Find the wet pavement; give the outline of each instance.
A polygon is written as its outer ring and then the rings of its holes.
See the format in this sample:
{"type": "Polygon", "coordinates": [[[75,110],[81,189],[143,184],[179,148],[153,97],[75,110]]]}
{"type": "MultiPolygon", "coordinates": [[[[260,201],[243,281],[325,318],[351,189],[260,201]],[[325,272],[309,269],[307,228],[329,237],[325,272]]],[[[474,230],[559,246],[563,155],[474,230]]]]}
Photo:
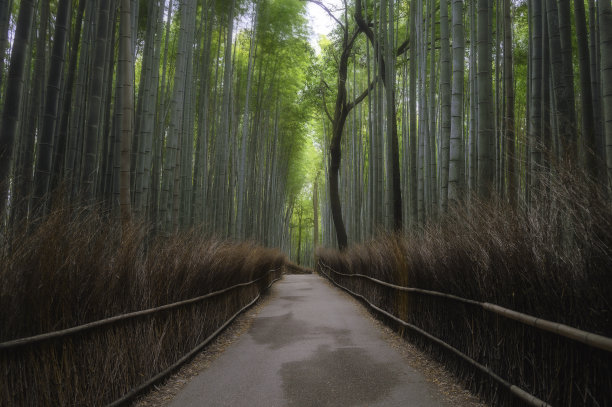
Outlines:
{"type": "Polygon", "coordinates": [[[365,313],[361,306],[316,275],[288,275],[272,287],[269,301],[254,319],[250,330],[224,352],[207,368],[187,384],[170,405],[175,406],[230,406],[234,407],[281,406],[418,406],[429,407],[447,405],[442,395],[387,342],[383,334],[365,313]]]}

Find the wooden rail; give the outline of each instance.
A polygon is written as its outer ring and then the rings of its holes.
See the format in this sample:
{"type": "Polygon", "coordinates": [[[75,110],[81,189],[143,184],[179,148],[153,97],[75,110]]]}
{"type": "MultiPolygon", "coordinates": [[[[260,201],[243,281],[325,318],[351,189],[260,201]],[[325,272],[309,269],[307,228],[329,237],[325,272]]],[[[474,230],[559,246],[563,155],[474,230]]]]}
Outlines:
{"type": "Polygon", "coordinates": [[[362,274],[351,274],[338,272],[320,260],[318,264],[320,273],[337,286],[362,301],[375,311],[394,321],[400,325],[409,329],[450,352],[468,363],[474,368],[487,375],[512,394],[526,404],[534,406],[550,406],[547,403],[501,377],[490,368],[480,363],[458,349],[417,326],[405,321],[372,303],[365,296],[353,291],[337,282],[334,275],[350,278],[355,278],[369,281],[379,286],[383,286],[398,291],[439,298],[462,303],[475,310],[480,309],[487,313],[515,321],[523,325],[532,327],[538,330],[548,332],[559,337],[563,337],[591,348],[593,352],[597,349],[612,353],[612,339],[607,337],[578,329],[573,327],[539,318],[486,302],[472,300],[453,295],[435,291],[411,287],[406,287],[393,284],[362,274]]]}
{"type": "MultiPolygon", "coordinates": [[[[159,382],[171,374],[181,366],[192,358],[214,339],[239,315],[256,303],[262,295],[258,294],[253,300],[238,311],[227,320],[215,331],[203,341],[172,365],[137,387],[129,391],[120,398],[107,405],[107,407],[115,407],[128,404],[129,402],[155,384],[159,382]]],[[[283,277],[279,277],[270,282],[264,291],[277,281],[283,277]]],[[[260,280],[260,279],[254,280],[253,282],[260,280]]]]}
{"type": "Polygon", "coordinates": [[[123,314],[65,329],[37,335],[8,341],[0,343],[0,350],[8,349],[48,340],[54,339],[71,335],[103,326],[113,324],[124,320],[131,319],[148,315],[182,306],[199,302],[212,297],[217,296],[237,288],[251,285],[265,278],[272,272],[277,271],[277,269],[267,271],[263,276],[249,282],[237,284],[233,286],[194,298],[165,305],[144,310],[123,314]]]}
{"type": "Polygon", "coordinates": [[[440,346],[446,349],[470,364],[493,379],[509,391],[518,398],[529,405],[537,407],[551,407],[548,403],[534,396],[522,389],[510,383],[498,375],[489,368],[479,363],[461,351],[418,327],[405,321],[382,309],[373,304],[364,296],[354,292],[333,280],[329,274],[321,273],[325,276],[334,284],[348,293],[364,302],[370,307],[376,311],[395,321],[401,325],[414,331],[440,346]]]}
{"type": "Polygon", "coordinates": [[[69,342],[74,340],[73,338],[79,334],[104,327],[110,327],[125,321],[135,321],[165,311],[196,305],[213,297],[217,297],[243,287],[251,286],[268,278],[272,280],[265,288],[258,289],[253,298],[249,295],[248,302],[223,322],[206,338],[186,353],[180,352],[177,356],[179,360],[171,361],[171,365],[163,370],[148,378],[144,377],[145,381],[137,385],[123,394],[120,398],[107,405],[111,406],[126,405],[136,397],[171,374],[182,365],[191,359],[222,332],[235,318],[254,304],[271,285],[282,278],[281,269],[277,268],[267,271],[260,277],[247,282],[238,284],[194,298],[139,311],[127,313],[69,328],[0,343],[0,351],[7,356],[22,349],[31,347],[35,349],[49,341],[58,340],[61,345],[65,341],[69,342]]]}
{"type": "Polygon", "coordinates": [[[612,339],[604,336],[577,329],[563,324],[539,318],[502,307],[494,304],[467,299],[453,295],[434,291],[396,285],[376,279],[366,275],[360,274],[352,274],[342,273],[334,270],[325,264],[320,262],[319,264],[334,273],[342,276],[363,278],[384,286],[405,292],[412,292],[421,294],[449,299],[468,304],[478,306],[485,310],[515,321],[568,338],[586,345],[604,350],[608,352],[612,352],[612,339]]]}

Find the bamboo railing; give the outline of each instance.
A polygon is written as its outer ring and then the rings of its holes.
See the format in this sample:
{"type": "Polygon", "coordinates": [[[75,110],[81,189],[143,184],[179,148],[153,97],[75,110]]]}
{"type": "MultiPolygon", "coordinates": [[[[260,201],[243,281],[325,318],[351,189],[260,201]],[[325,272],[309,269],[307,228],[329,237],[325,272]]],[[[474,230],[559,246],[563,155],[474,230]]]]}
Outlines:
{"type": "MultiPolygon", "coordinates": [[[[65,329],[0,343],[0,370],[4,372],[4,379],[0,380],[0,387],[5,387],[4,395],[0,395],[0,406],[5,402],[15,405],[27,404],[46,405],[63,404],[78,397],[77,404],[118,406],[126,404],[158,382],[164,379],[199,352],[222,332],[236,317],[253,305],[268,288],[282,277],[282,269],[268,270],[263,276],[247,282],[238,284],[194,298],[144,310],[119,315],[65,329]],[[81,365],[91,369],[85,356],[73,354],[89,344],[114,344],[104,335],[130,335],[131,325],[135,329],[155,331],[154,325],[150,325],[148,321],[156,318],[161,321],[165,321],[173,317],[171,313],[181,312],[196,318],[200,308],[192,308],[210,300],[223,299],[220,312],[225,315],[232,313],[219,322],[220,315],[212,318],[210,328],[215,330],[189,351],[159,371],[154,371],[140,383],[128,390],[117,390],[112,383],[95,383],[97,390],[103,389],[105,395],[92,395],[89,401],[82,397],[90,397],[84,393],[92,387],[86,384],[89,376],[96,376],[96,370],[79,372],[81,365]],[[68,394],[53,394],[55,386],[46,381],[45,376],[50,380],[57,380],[68,394]],[[76,377],[80,388],[72,391],[79,396],[70,393],[76,377]],[[78,365],[66,366],[68,360],[78,360],[78,365]],[[50,359],[55,366],[44,366],[50,359]],[[33,363],[41,363],[42,368],[36,367],[33,363]],[[247,296],[245,306],[241,296],[247,296]],[[253,287],[263,282],[265,286],[253,287]],[[32,395],[40,391],[45,394],[32,395]],[[61,375],[68,371],[66,378],[61,375]],[[241,289],[248,291],[232,292],[241,289]],[[31,382],[29,387],[24,381],[31,382]],[[43,390],[37,387],[48,388],[43,390]]],[[[93,352],[97,358],[107,358],[112,361],[112,354],[123,349],[107,349],[93,352]]],[[[168,322],[162,322],[161,325],[168,326],[168,322]]],[[[122,378],[112,377],[116,382],[122,378]]],[[[136,367],[127,370],[139,371],[136,367]]],[[[164,337],[159,337],[160,345],[164,337]]],[[[131,340],[123,339],[120,343],[131,340]]],[[[187,326],[185,332],[189,332],[187,326]]]]}
{"type": "Polygon", "coordinates": [[[492,379],[524,403],[531,406],[551,406],[547,402],[533,395],[503,378],[488,367],[480,363],[455,347],[432,335],[421,328],[404,320],[374,304],[366,297],[340,284],[332,277],[332,273],[338,276],[368,280],[376,285],[386,287],[401,292],[413,293],[430,297],[444,299],[461,303],[496,315],[542,331],[577,342],[588,347],[599,349],[608,352],[612,352],[612,339],[607,337],[578,329],[559,323],[535,317],[493,304],[464,298],[458,296],[435,291],[396,285],[362,274],[353,274],[338,272],[319,260],[318,265],[319,272],[337,286],[362,301],[373,310],[394,321],[401,326],[409,329],[463,360],[476,369],[492,379]]]}

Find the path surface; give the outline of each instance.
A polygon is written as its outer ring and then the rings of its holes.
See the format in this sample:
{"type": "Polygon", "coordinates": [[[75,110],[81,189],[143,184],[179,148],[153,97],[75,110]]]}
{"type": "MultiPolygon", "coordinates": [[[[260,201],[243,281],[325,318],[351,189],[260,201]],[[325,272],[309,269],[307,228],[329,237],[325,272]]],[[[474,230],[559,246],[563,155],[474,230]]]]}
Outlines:
{"type": "Polygon", "coordinates": [[[273,286],[269,302],[255,318],[249,331],[215,360],[211,365],[192,380],[176,397],[170,405],[175,407],[196,406],[267,406],[433,406],[448,405],[434,387],[424,380],[423,375],[411,368],[398,352],[384,339],[383,334],[367,316],[357,303],[330,286],[322,278],[315,275],[289,275],[273,286]]]}

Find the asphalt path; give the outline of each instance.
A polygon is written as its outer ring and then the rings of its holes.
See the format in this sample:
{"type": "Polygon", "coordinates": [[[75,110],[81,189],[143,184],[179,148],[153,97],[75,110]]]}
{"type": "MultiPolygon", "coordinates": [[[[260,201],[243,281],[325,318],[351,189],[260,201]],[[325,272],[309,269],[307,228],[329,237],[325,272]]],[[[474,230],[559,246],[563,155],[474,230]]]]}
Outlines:
{"type": "Polygon", "coordinates": [[[272,287],[271,298],[254,320],[248,332],[226,350],[207,368],[187,384],[170,405],[177,407],[200,406],[265,407],[276,406],[404,406],[423,407],[447,405],[442,395],[389,344],[380,330],[364,312],[363,307],[316,275],[288,275],[272,287]]]}

